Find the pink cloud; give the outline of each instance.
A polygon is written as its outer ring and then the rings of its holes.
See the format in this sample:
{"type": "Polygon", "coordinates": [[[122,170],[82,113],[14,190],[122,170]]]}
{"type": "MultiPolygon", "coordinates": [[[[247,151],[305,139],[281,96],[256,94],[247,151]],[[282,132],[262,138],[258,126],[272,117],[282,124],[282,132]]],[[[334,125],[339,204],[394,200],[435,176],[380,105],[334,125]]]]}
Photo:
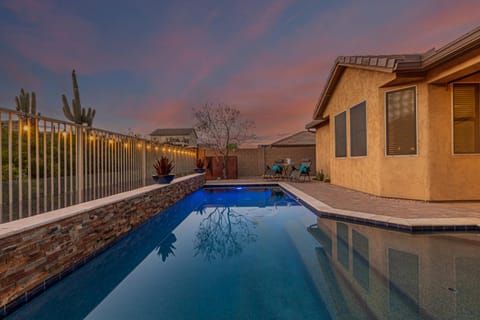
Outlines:
{"type": "Polygon", "coordinates": [[[243,32],[244,36],[248,39],[255,39],[259,38],[270,30],[284,11],[292,4],[292,0],[278,0],[272,2],[265,8],[260,9],[255,19],[243,32]]]}

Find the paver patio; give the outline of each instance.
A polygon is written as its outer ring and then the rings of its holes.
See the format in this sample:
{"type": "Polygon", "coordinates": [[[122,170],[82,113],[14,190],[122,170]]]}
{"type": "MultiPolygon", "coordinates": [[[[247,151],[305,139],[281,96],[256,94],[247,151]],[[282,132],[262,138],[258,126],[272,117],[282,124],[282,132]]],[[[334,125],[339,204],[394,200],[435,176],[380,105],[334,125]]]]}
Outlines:
{"type": "Polygon", "coordinates": [[[379,221],[388,222],[393,225],[412,226],[444,226],[467,225],[480,227],[480,201],[464,202],[428,202],[412,200],[396,199],[379,197],[333,185],[313,180],[309,182],[298,182],[267,180],[254,178],[248,179],[207,181],[207,184],[220,184],[279,183],[288,188],[292,187],[317,200],[317,204],[307,202],[319,211],[330,212],[337,215],[349,217],[353,220],[379,221]]]}

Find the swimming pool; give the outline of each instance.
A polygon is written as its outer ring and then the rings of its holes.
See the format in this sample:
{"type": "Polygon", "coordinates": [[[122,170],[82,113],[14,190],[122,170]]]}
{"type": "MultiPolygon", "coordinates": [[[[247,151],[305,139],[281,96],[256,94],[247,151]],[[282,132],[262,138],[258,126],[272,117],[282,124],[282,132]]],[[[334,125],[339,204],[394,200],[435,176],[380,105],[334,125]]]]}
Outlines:
{"type": "Polygon", "coordinates": [[[480,308],[476,300],[480,293],[479,235],[475,233],[423,234],[414,235],[318,217],[278,187],[205,188],[192,194],[116,242],[113,246],[10,315],[9,319],[296,319],[452,318],[471,319],[480,317],[480,308]]]}

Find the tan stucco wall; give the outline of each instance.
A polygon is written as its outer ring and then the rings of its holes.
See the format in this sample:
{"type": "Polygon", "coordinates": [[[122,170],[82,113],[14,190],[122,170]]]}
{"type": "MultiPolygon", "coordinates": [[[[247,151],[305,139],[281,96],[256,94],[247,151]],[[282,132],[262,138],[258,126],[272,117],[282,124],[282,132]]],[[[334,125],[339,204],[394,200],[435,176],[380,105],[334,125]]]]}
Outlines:
{"type": "Polygon", "coordinates": [[[378,134],[382,140],[380,144],[383,155],[383,160],[379,162],[380,182],[380,189],[378,195],[389,197],[428,200],[430,190],[429,186],[428,167],[429,122],[428,105],[428,92],[426,84],[418,84],[414,85],[406,85],[384,89],[380,89],[380,98],[379,109],[381,114],[378,120],[381,124],[378,128],[378,134]],[[417,123],[417,155],[401,156],[386,156],[385,151],[386,147],[385,108],[385,94],[390,91],[412,87],[416,87],[417,123]]]}
{"type": "MultiPolygon", "coordinates": [[[[450,82],[457,77],[480,71],[480,49],[478,54],[470,54],[430,71],[423,81],[394,87],[383,88],[381,87],[393,78],[393,74],[354,68],[346,68],[336,87],[322,117],[330,117],[329,125],[317,130],[317,162],[326,168],[330,164],[329,174],[333,184],[381,196],[435,201],[446,200],[480,200],[480,169],[480,155],[453,155],[452,108],[452,86],[450,82]],[[417,155],[407,156],[386,156],[385,149],[386,140],[385,129],[385,92],[411,87],[416,87],[417,101],[417,155]],[[348,109],[363,101],[367,101],[367,157],[350,158],[349,116],[348,109]],[[334,115],[347,110],[347,158],[335,158],[334,115]],[[324,145],[324,139],[329,139],[329,146],[324,145]]],[[[475,76],[462,81],[479,82],[479,77],[475,76]]]]}
{"type": "Polygon", "coordinates": [[[452,85],[429,85],[428,90],[429,104],[430,132],[429,130],[431,144],[429,152],[430,152],[429,170],[430,174],[430,200],[480,200],[480,169],[480,154],[454,154],[453,149],[452,90],[452,85]]]}
{"type": "Polygon", "coordinates": [[[330,167],[331,158],[330,139],[330,124],[326,124],[316,129],[316,146],[317,144],[316,153],[316,167],[317,172],[323,171],[324,174],[329,177],[331,176],[330,167]]]}
{"type": "MultiPolygon", "coordinates": [[[[380,162],[384,157],[384,122],[383,99],[378,87],[393,78],[392,74],[359,69],[347,68],[340,79],[323,115],[325,117],[329,116],[330,120],[329,126],[330,142],[329,148],[330,152],[330,171],[331,183],[360,191],[379,195],[381,188],[380,181],[382,170],[380,162]],[[350,122],[348,109],[352,107],[366,100],[367,116],[367,156],[350,158],[350,122]],[[335,115],[347,110],[347,158],[335,158],[335,115]]],[[[325,162],[323,153],[319,150],[321,162],[325,162]]],[[[328,157],[327,151],[324,157],[328,157]]]]}

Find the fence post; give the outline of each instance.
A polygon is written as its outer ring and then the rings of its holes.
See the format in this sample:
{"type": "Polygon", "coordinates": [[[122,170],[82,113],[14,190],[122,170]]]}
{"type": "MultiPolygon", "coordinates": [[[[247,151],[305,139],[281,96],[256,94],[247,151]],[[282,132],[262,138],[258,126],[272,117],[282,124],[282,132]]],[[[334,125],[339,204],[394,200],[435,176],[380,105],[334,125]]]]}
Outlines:
{"type": "Polygon", "coordinates": [[[76,175],[77,181],[76,185],[77,189],[77,203],[82,203],[84,196],[84,162],[83,151],[84,147],[83,140],[83,128],[80,126],[76,126],[77,135],[76,152],[76,175]]]}
{"type": "Polygon", "coordinates": [[[143,141],[142,144],[142,186],[146,186],[147,165],[146,152],[146,141],[143,141]]]}

